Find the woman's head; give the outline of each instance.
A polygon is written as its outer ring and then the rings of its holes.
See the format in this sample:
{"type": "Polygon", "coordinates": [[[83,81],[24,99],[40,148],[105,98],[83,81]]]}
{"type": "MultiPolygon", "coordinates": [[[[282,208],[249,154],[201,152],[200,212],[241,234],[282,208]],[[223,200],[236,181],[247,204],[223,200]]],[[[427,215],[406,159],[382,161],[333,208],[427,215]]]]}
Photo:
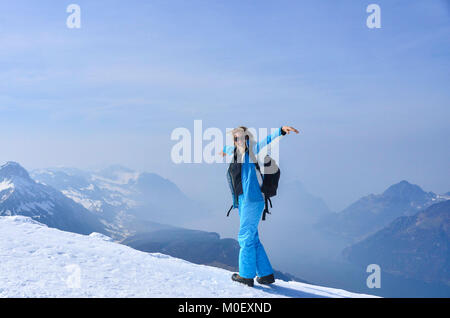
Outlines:
{"type": "Polygon", "coordinates": [[[231,131],[231,133],[233,137],[234,144],[241,152],[245,152],[246,145],[248,140],[250,144],[253,140],[253,137],[251,133],[246,126],[239,126],[231,131]]]}

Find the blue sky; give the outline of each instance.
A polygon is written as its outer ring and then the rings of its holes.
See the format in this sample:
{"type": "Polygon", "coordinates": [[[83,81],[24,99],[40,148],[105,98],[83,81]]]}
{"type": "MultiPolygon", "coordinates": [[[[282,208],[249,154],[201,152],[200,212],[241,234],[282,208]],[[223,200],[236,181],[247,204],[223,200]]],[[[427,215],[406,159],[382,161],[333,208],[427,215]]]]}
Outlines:
{"type": "Polygon", "coordinates": [[[281,159],[285,178],[301,180],[307,189],[325,199],[332,209],[339,210],[362,195],[382,191],[391,184],[405,179],[418,184],[428,191],[449,192],[450,44],[450,6],[443,0],[417,1],[356,1],[352,0],[280,1],[38,1],[0,1],[0,131],[2,138],[0,161],[16,160],[29,169],[60,165],[86,168],[117,163],[141,170],[154,171],[174,181],[189,195],[202,199],[208,190],[214,199],[227,194],[223,165],[173,165],[170,161],[171,131],[179,126],[193,129],[194,119],[202,119],[204,127],[228,128],[243,124],[252,127],[277,127],[287,123],[301,129],[302,135],[286,138],[281,145],[281,159]],[[366,28],[366,6],[375,2],[381,6],[382,29],[366,28]],[[76,30],[66,28],[66,7],[72,3],[80,4],[82,29],[76,30]]]}

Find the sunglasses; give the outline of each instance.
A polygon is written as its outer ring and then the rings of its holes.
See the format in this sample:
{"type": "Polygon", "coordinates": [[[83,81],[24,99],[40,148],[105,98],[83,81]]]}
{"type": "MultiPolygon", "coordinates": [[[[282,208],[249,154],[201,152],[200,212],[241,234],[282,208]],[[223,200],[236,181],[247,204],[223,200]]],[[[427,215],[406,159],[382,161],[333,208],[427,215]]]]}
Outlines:
{"type": "MultiPolygon", "coordinates": [[[[239,137],[235,136],[234,138],[234,142],[237,142],[239,139],[239,137]]],[[[249,138],[246,134],[245,136],[245,140],[248,140],[249,138]]]]}

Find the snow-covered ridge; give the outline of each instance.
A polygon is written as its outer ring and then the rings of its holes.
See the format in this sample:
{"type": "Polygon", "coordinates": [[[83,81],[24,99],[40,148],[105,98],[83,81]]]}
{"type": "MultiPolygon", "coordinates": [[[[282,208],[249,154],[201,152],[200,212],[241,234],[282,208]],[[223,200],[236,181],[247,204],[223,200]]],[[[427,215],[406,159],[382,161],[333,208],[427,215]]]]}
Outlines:
{"type": "Polygon", "coordinates": [[[124,245],[112,242],[103,235],[95,233],[88,236],[71,233],[47,227],[27,217],[19,216],[0,217],[0,257],[1,261],[0,282],[0,297],[217,297],[222,298],[241,297],[256,298],[279,297],[372,297],[368,295],[352,293],[342,290],[299,283],[278,281],[271,287],[262,286],[257,284],[252,288],[230,281],[231,272],[218,268],[193,264],[189,262],[158,253],[153,254],[141,252],[124,245]]]}
{"type": "Polygon", "coordinates": [[[129,183],[136,181],[139,176],[139,172],[133,172],[109,169],[110,177],[101,176],[93,172],[87,172],[75,169],[65,168],[51,168],[32,171],[32,175],[39,183],[52,185],[60,191],[66,196],[92,212],[101,214],[112,207],[122,211],[137,206],[136,202],[128,197],[134,194],[129,188],[129,183]],[[76,183],[82,180],[81,184],[76,183]]]}

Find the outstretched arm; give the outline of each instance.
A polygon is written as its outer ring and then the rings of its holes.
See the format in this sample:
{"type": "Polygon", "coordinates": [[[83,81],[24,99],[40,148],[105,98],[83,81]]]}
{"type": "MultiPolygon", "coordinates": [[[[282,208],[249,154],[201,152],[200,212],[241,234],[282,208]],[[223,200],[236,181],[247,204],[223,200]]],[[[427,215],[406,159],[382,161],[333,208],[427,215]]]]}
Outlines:
{"type": "MultiPolygon", "coordinates": [[[[282,126],[273,133],[265,138],[265,139],[257,143],[256,146],[255,153],[258,154],[261,149],[262,149],[269,144],[275,139],[280,136],[283,136],[287,134],[290,134],[290,132],[295,132],[297,135],[299,132],[298,130],[290,126],[282,126]]],[[[234,146],[224,146],[223,151],[219,154],[223,156],[224,156],[233,154],[234,148],[234,146]]]]}
{"type": "Polygon", "coordinates": [[[279,136],[283,136],[287,134],[290,134],[290,132],[294,132],[298,134],[299,132],[298,130],[290,126],[283,126],[276,130],[275,132],[268,136],[264,139],[256,144],[255,154],[256,153],[257,155],[260,151],[262,149],[269,144],[279,136]]]}
{"type": "Polygon", "coordinates": [[[219,154],[222,155],[224,158],[227,155],[232,155],[234,151],[234,146],[224,146],[223,151],[219,154]]]}

